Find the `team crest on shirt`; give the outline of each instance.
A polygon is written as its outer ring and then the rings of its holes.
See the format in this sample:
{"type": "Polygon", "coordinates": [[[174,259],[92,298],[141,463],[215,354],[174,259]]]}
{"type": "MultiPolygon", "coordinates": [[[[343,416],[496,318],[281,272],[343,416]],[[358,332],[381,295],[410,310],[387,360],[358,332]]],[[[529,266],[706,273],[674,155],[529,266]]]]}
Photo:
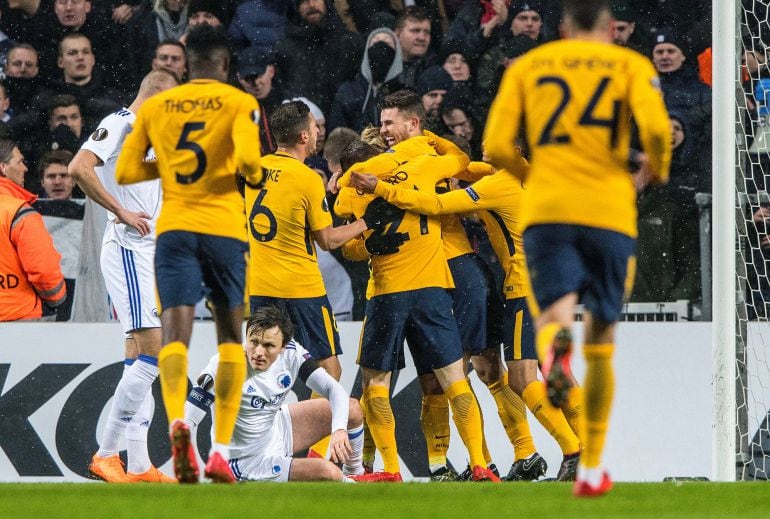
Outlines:
{"type": "Polygon", "coordinates": [[[108,130],[104,128],[97,128],[91,135],[91,139],[94,141],[101,141],[107,138],[108,136],[108,130]]]}
{"type": "Polygon", "coordinates": [[[258,125],[260,121],[261,114],[259,109],[255,109],[257,110],[253,110],[252,115],[252,119],[254,123],[258,125]]]}
{"type": "Polygon", "coordinates": [[[278,476],[281,472],[281,466],[279,465],[274,465],[272,468],[272,472],[274,476],[278,476]]]}
{"type": "Polygon", "coordinates": [[[285,372],[280,374],[279,374],[276,379],[277,384],[281,387],[285,389],[289,388],[291,386],[292,380],[290,374],[285,372]]]}

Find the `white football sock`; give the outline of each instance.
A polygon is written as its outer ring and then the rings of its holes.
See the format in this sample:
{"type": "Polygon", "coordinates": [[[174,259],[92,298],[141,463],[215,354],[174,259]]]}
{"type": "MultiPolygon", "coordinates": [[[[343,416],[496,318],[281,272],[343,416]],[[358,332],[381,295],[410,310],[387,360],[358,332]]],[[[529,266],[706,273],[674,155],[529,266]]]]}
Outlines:
{"type": "Polygon", "coordinates": [[[127,472],[137,474],[141,474],[149,470],[152,465],[148,451],[147,435],[154,414],[155,406],[155,401],[151,391],[148,391],[147,395],[129,424],[127,425],[125,433],[127,448],[127,457],[128,461],[127,472]]]}
{"type": "Polygon", "coordinates": [[[343,465],[343,475],[359,475],[364,473],[364,469],[362,463],[362,453],[364,440],[363,425],[357,427],[352,429],[348,429],[348,436],[352,448],[352,452],[345,463],[343,465]]]}

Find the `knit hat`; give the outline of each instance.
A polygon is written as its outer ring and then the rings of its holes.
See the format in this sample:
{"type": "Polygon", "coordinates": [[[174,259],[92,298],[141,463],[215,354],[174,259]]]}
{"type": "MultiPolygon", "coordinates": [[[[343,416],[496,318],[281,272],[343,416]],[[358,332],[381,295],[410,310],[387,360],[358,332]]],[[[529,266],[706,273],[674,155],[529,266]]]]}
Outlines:
{"type": "Polygon", "coordinates": [[[259,76],[265,73],[266,67],[275,63],[271,53],[263,51],[255,47],[249,47],[238,53],[237,57],[238,73],[242,78],[249,76],[259,76]]]}
{"type": "Polygon", "coordinates": [[[674,45],[684,52],[684,47],[682,43],[674,32],[671,28],[662,28],[657,31],[653,36],[653,42],[652,49],[654,50],[655,46],[665,43],[674,45]]]}
{"type": "Polygon", "coordinates": [[[191,15],[198,12],[207,12],[213,14],[222,24],[226,24],[228,20],[227,19],[226,7],[225,2],[218,0],[190,0],[188,10],[188,14],[191,15]]]}
{"type": "Polygon", "coordinates": [[[513,17],[517,16],[520,12],[529,11],[534,11],[542,16],[541,7],[538,2],[533,1],[528,1],[515,2],[511,5],[509,9],[509,15],[513,17]]]}
{"type": "Polygon", "coordinates": [[[520,34],[508,39],[503,43],[502,48],[504,56],[509,59],[514,59],[519,57],[538,46],[538,43],[530,37],[523,34],[520,34]]]}
{"type": "Polygon", "coordinates": [[[442,45],[441,49],[439,62],[443,64],[451,54],[460,54],[464,57],[466,62],[470,63],[472,54],[469,48],[460,40],[450,40],[442,45]]]}
{"type": "Polygon", "coordinates": [[[439,66],[431,66],[422,73],[417,80],[416,85],[417,95],[422,96],[431,91],[436,90],[450,90],[453,85],[453,81],[451,75],[439,66]]]}
{"type": "Polygon", "coordinates": [[[620,21],[632,23],[636,21],[637,17],[630,7],[628,2],[624,0],[615,0],[611,2],[612,13],[615,20],[620,21]]]}

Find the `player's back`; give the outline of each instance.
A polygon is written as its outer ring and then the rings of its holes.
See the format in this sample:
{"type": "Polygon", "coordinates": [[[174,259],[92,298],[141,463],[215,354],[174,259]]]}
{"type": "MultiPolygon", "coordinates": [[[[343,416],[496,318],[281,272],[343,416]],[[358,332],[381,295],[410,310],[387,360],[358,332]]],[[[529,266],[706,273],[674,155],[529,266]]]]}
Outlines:
{"type": "Polygon", "coordinates": [[[251,295],[291,298],[306,298],[323,296],[326,292],[318,265],[315,244],[312,232],[331,225],[332,221],[326,201],[323,182],[317,173],[293,157],[282,153],[264,156],[261,162],[264,176],[262,189],[246,188],[250,250],[249,291],[251,295]]]}
{"type": "MultiPolygon", "coordinates": [[[[515,92],[522,104],[526,135],[531,155],[531,167],[528,178],[528,194],[523,217],[525,226],[538,223],[569,223],[609,229],[632,236],[636,235],[636,196],[628,166],[631,131],[631,104],[641,87],[650,91],[657,86],[657,77],[649,60],[634,51],[606,43],[570,39],[549,43],[525,55],[507,71],[504,82],[516,84],[510,91],[501,85],[501,92],[515,92]]],[[[658,106],[649,106],[649,110],[665,115],[661,97],[658,106]]]]}
{"type": "Polygon", "coordinates": [[[253,97],[229,85],[213,80],[199,79],[168,90],[149,99],[139,111],[139,116],[156,153],[164,194],[164,204],[158,225],[158,234],[168,230],[181,230],[230,237],[246,241],[244,202],[237,189],[236,176],[236,151],[234,125],[245,112],[258,118],[258,105],[253,97]]]}

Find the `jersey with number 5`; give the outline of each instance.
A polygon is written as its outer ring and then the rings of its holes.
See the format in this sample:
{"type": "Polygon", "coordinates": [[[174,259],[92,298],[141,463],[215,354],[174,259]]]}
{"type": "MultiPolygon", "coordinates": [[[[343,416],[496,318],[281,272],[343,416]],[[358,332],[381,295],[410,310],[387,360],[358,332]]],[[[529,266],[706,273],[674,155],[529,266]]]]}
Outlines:
{"type": "Polygon", "coordinates": [[[213,80],[199,79],[165,91],[147,100],[139,110],[132,130],[127,137],[116,168],[116,177],[119,183],[126,184],[160,177],[164,194],[163,205],[158,221],[157,235],[172,229],[247,240],[244,201],[237,189],[236,171],[242,173],[250,183],[257,184],[261,179],[258,126],[259,108],[255,98],[229,85],[213,80]],[[154,148],[157,158],[156,164],[142,163],[149,146],[154,148]]]}
{"type": "Polygon", "coordinates": [[[638,127],[640,139],[652,167],[664,180],[667,176],[670,160],[670,126],[655,70],[648,59],[634,51],[610,44],[592,41],[562,40],[544,45],[528,53],[507,69],[490,113],[485,134],[487,150],[495,157],[503,147],[513,147],[522,123],[531,155],[531,164],[527,179],[527,193],[523,205],[522,223],[524,227],[542,223],[567,223],[611,230],[636,237],[636,195],[628,165],[632,115],[638,127]]]}
{"type": "Polygon", "coordinates": [[[248,286],[250,295],[289,298],[307,298],[324,296],[326,292],[318,265],[313,232],[332,225],[332,220],[326,200],[323,182],[318,174],[298,160],[286,154],[279,152],[262,158],[264,182],[262,189],[246,188],[250,253],[248,286]]]}

